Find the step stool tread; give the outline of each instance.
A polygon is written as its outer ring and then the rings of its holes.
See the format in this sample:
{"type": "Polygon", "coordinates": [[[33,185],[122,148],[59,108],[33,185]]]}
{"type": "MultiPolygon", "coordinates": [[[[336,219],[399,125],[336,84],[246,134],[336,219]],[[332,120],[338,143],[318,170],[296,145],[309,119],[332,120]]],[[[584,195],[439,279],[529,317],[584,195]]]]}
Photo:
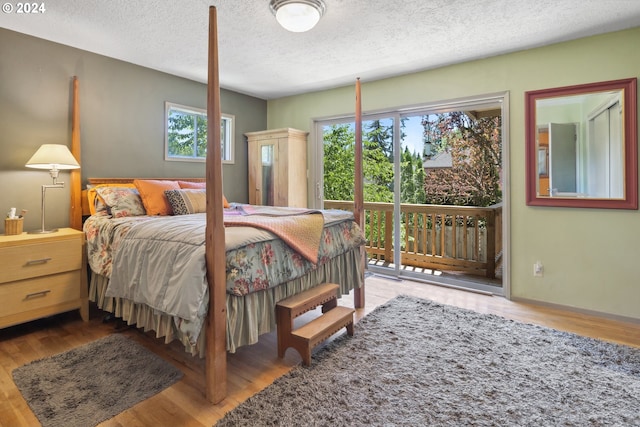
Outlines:
{"type": "Polygon", "coordinates": [[[337,294],[338,285],[330,283],[324,283],[285,299],[278,302],[277,305],[289,308],[294,307],[298,305],[304,304],[310,300],[311,300],[332,294],[337,294]]]}
{"type": "Polygon", "coordinates": [[[313,309],[319,305],[324,304],[335,299],[337,302],[337,295],[339,287],[337,284],[328,283],[324,283],[301,293],[280,301],[276,305],[276,310],[287,310],[291,313],[289,317],[294,318],[308,311],[313,309]]]}
{"type": "Polygon", "coordinates": [[[343,327],[348,323],[352,323],[355,310],[348,307],[338,306],[295,330],[291,333],[292,335],[309,341],[313,341],[330,329],[337,326],[337,330],[343,327]]]}

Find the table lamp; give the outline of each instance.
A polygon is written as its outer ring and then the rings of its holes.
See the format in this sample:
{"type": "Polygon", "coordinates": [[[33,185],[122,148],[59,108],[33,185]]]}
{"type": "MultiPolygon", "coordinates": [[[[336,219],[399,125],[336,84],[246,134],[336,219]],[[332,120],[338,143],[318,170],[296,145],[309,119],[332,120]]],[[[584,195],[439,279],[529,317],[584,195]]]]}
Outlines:
{"type": "Polygon", "coordinates": [[[28,232],[33,234],[50,233],[56,232],[57,229],[45,230],[45,196],[47,188],[64,188],[64,182],[57,182],[58,174],[60,170],[76,169],[80,167],[77,161],[69,150],[67,146],[59,144],[43,144],[29,160],[25,166],[30,168],[41,169],[48,169],[53,180],[53,184],[49,185],[42,185],[41,216],[41,229],[28,232]]]}

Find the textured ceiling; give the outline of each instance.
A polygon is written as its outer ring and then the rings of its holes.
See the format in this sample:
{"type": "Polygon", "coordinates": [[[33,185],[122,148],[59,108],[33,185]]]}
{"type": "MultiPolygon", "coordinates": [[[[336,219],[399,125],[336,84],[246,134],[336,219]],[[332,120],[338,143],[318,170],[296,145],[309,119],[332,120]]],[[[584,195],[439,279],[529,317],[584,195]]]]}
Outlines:
{"type": "Polygon", "coordinates": [[[367,81],[515,51],[582,37],[640,26],[640,0],[326,0],[327,10],[317,27],[306,33],[290,33],[277,24],[265,0],[57,0],[45,2],[46,13],[21,16],[15,13],[0,13],[1,27],[202,82],[207,80],[208,5],[216,5],[218,10],[220,80],[222,87],[266,99],[352,84],[357,76],[367,81]]]}

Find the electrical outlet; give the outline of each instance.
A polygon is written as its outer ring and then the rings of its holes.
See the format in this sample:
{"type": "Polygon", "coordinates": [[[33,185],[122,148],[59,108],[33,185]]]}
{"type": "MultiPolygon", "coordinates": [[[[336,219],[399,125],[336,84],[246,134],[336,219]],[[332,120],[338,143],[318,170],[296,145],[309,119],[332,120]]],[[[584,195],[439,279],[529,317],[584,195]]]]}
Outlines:
{"type": "Polygon", "coordinates": [[[540,261],[536,261],[533,266],[533,275],[536,277],[543,277],[544,272],[544,268],[541,262],[540,261]]]}

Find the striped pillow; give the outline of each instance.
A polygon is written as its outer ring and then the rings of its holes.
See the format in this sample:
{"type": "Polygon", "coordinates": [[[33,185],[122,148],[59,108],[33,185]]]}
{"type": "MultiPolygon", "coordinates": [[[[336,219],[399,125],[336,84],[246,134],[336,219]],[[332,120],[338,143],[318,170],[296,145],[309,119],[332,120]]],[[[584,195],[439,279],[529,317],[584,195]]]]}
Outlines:
{"type": "Polygon", "coordinates": [[[165,194],[172,208],[174,215],[182,215],[206,212],[206,189],[181,189],[179,190],[165,190],[165,194]]]}

